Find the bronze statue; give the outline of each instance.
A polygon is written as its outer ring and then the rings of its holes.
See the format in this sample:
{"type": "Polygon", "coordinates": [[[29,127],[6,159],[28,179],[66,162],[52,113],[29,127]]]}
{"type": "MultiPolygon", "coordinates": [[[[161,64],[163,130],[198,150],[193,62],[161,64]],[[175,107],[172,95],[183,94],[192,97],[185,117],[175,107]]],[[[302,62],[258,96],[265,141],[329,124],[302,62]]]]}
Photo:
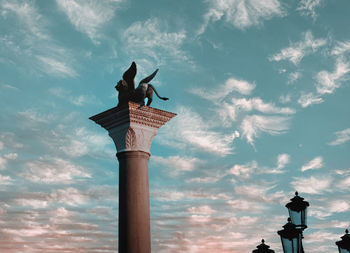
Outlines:
{"type": "Polygon", "coordinates": [[[119,93],[118,94],[118,107],[126,104],[130,101],[138,103],[142,106],[146,105],[145,104],[145,98],[148,98],[147,105],[149,107],[153,99],[153,90],[159,98],[163,100],[168,100],[168,98],[159,96],[159,95],[154,86],[148,83],[155,77],[156,73],[157,75],[158,69],[151,74],[151,75],[141,80],[137,88],[135,90],[134,80],[137,70],[135,62],[133,62],[129,68],[123,75],[123,79],[119,81],[115,87],[119,93]]]}

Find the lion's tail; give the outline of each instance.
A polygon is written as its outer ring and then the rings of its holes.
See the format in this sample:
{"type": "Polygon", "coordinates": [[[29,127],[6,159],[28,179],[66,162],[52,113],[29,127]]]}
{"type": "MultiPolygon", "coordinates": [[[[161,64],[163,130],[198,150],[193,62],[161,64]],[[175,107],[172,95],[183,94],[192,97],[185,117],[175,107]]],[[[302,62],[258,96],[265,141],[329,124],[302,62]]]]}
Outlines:
{"type": "Polygon", "coordinates": [[[162,99],[163,100],[167,100],[170,98],[162,97],[160,96],[153,85],[149,84],[148,84],[153,90],[156,94],[158,98],[162,99]]]}

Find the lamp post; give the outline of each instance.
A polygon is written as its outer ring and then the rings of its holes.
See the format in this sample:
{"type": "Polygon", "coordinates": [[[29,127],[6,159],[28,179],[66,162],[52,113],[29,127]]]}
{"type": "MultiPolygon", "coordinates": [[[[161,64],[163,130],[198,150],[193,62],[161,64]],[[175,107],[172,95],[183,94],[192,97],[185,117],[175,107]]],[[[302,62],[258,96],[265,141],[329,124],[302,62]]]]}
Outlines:
{"type": "Polygon", "coordinates": [[[296,225],[292,223],[291,218],[288,218],[288,222],[283,226],[283,230],[276,232],[280,235],[283,249],[284,253],[304,253],[302,245],[302,229],[298,228],[297,227],[296,225]]]}
{"type": "Polygon", "coordinates": [[[342,240],[336,242],[336,244],[338,247],[339,253],[350,253],[350,237],[348,229],[345,230],[345,235],[341,237],[342,240]]]}
{"type": "Polygon", "coordinates": [[[304,253],[302,242],[303,236],[303,230],[307,228],[307,208],[310,204],[306,201],[304,201],[304,198],[300,197],[296,191],[295,196],[290,200],[292,201],[285,205],[288,209],[289,214],[288,223],[283,226],[284,230],[277,231],[281,238],[284,253],[304,253]]]}
{"type": "Polygon", "coordinates": [[[257,246],[257,249],[253,250],[252,253],[275,253],[275,251],[270,249],[269,250],[270,246],[266,245],[264,239],[262,239],[261,244],[257,246]]]}
{"type": "Polygon", "coordinates": [[[303,230],[308,227],[307,226],[307,208],[310,204],[302,198],[303,197],[298,196],[298,192],[295,192],[295,196],[290,200],[292,201],[285,205],[288,209],[289,213],[289,217],[291,218],[291,222],[296,225],[296,227],[301,229],[303,230]]]}

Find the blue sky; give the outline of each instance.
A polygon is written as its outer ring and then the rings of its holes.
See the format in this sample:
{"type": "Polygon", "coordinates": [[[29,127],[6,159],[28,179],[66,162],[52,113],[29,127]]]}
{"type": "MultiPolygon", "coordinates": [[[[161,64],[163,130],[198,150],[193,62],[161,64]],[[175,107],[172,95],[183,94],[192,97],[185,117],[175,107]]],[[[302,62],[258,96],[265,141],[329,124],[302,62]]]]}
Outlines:
{"type": "Polygon", "coordinates": [[[349,225],[350,209],[350,160],[349,156],[350,134],[350,85],[350,22],[348,1],[304,0],[297,1],[263,0],[226,0],[191,1],[179,0],[130,1],[122,0],[86,1],[80,0],[32,1],[0,0],[0,7],[0,111],[0,248],[2,252],[117,252],[118,181],[115,148],[106,131],[87,118],[117,105],[116,83],[133,60],[138,66],[137,82],[156,69],[160,69],[153,83],[161,95],[171,98],[166,102],[155,98],[151,106],[179,114],[159,130],[152,143],[149,170],[151,209],[152,251],[157,252],[251,252],[263,237],[275,252],[282,252],[277,232],[286,221],[288,212],[284,206],[297,190],[310,203],[309,222],[304,241],[306,252],[336,252],[335,242],[349,225]]]}

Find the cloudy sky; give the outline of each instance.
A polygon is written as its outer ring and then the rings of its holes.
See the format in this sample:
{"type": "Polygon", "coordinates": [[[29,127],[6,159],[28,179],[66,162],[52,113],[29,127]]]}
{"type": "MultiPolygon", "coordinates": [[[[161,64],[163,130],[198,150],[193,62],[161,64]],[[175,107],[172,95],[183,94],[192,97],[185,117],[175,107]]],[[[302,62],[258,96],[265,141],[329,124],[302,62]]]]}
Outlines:
{"type": "Polygon", "coordinates": [[[277,252],[282,252],[277,232],[287,220],[287,210],[284,206],[297,190],[310,202],[309,227],[305,232],[305,251],[323,253],[336,252],[335,242],[349,225],[350,218],[350,84],[350,2],[346,0],[329,1],[325,0],[208,0],[204,1],[168,0],[139,1],[131,0],[35,0],[0,0],[0,251],[9,253],[116,252],[118,233],[118,166],[113,143],[104,130],[87,118],[117,105],[115,85],[132,61],[136,61],[138,68],[137,82],[159,68],[154,84],[162,96],[171,97],[167,102],[155,98],[152,106],[179,114],[159,131],[152,144],[149,177],[150,183],[152,246],[153,252],[192,252],[248,253],[256,247],[262,238],[277,252]]]}

